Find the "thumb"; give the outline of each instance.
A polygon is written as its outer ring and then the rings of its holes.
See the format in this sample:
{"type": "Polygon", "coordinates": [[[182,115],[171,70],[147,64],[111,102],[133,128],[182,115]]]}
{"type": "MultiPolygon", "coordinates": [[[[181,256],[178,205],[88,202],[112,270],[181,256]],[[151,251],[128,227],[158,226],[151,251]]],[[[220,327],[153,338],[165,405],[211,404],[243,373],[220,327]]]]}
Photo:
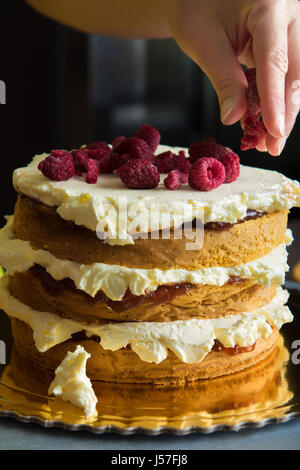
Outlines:
{"type": "Polygon", "coordinates": [[[205,51],[197,61],[199,66],[202,68],[209,78],[213,85],[218,97],[220,108],[221,119],[224,124],[232,124],[240,120],[247,111],[248,107],[246,97],[246,90],[248,85],[246,77],[233,49],[226,35],[216,35],[208,39],[205,46],[205,51]]]}

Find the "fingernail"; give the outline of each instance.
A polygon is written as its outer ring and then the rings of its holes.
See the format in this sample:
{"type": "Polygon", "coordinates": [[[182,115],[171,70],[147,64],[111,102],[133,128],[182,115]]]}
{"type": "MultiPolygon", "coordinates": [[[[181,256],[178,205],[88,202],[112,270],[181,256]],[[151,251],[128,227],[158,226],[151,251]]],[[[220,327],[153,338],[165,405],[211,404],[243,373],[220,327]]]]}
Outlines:
{"type": "Polygon", "coordinates": [[[282,114],[280,114],[278,118],[277,125],[278,123],[278,128],[282,137],[285,135],[285,116],[282,114]]]}
{"type": "Polygon", "coordinates": [[[221,121],[224,122],[228,116],[229,116],[233,109],[234,105],[234,100],[230,97],[229,97],[222,103],[221,108],[221,121]]]}
{"type": "Polygon", "coordinates": [[[286,137],[281,139],[280,140],[278,144],[278,151],[277,155],[279,156],[281,153],[285,145],[286,141],[286,137]]]}

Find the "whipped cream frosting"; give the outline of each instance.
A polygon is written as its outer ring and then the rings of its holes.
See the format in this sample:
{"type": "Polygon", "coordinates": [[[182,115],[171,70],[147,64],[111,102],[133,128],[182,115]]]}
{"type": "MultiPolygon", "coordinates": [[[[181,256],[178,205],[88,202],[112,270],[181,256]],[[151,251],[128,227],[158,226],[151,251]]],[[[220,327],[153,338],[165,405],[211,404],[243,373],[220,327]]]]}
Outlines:
{"type": "MultiPolygon", "coordinates": [[[[41,249],[33,249],[28,241],[16,239],[11,231],[12,217],[8,217],[8,224],[0,231],[0,262],[9,274],[26,271],[35,264],[42,265],[55,280],[61,280],[68,277],[73,280],[77,288],[94,297],[100,289],[112,300],[121,300],[128,288],[135,295],[144,295],[146,291],[155,291],[158,286],[170,283],[184,282],[203,285],[215,285],[222,286],[233,276],[249,279],[267,286],[273,285],[278,286],[284,282],[285,274],[289,268],[287,264],[287,253],[285,243],[281,244],[265,256],[256,260],[235,267],[212,267],[191,271],[183,269],[170,269],[166,270],[156,269],[139,269],[101,263],[95,263],[87,265],[57,258],[49,252],[41,249]]],[[[292,239],[291,232],[287,229],[286,242],[289,243],[292,239]]]]}
{"type": "Polygon", "coordinates": [[[42,352],[70,338],[72,334],[84,330],[89,337],[95,335],[101,338],[100,344],[103,348],[114,351],[130,345],[132,350],[145,362],[153,362],[158,364],[167,358],[168,350],[172,350],[179,360],[186,363],[193,363],[200,362],[211,350],[214,344],[214,340],[218,339],[225,347],[244,346],[249,346],[259,339],[266,339],[272,334],[272,326],[280,329],[283,324],[292,321],[293,317],[288,307],[284,305],[288,298],[288,292],[278,287],[277,293],[269,304],[252,312],[243,313],[211,319],[194,319],[182,321],[162,322],[126,322],[101,325],[92,324],[84,325],[48,312],[39,312],[22,303],[9,293],[7,274],[0,279],[0,307],[11,317],[16,318],[28,324],[33,329],[33,336],[37,349],[42,352]]]}
{"type": "MultiPolygon", "coordinates": [[[[134,244],[134,234],[181,226],[185,222],[198,218],[204,223],[215,221],[234,223],[246,216],[247,208],[269,212],[276,210],[287,210],[294,206],[300,206],[300,187],[298,182],[287,178],[278,172],[241,165],[239,178],[231,184],[224,184],[212,191],[206,192],[193,190],[188,184],[184,185],[177,191],[168,191],[162,183],[166,175],[161,175],[161,181],[156,189],[138,190],[127,189],[117,175],[100,175],[96,185],[88,185],[83,177],[76,176],[67,181],[55,182],[48,179],[37,169],[38,164],[49,154],[36,155],[28,166],[14,171],[13,182],[16,190],[49,206],[54,206],[62,218],[96,231],[108,244],[134,244]]],[[[155,154],[168,150],[176,152],[184,149],[177,147],[159,146],[155,154]]]]}
{"type": "Polygon", "coordinates": [[[49,387],[48,393],[56,396],[60,396],[64,401],[68,401],[77,406],[84,409],[86,419],[96,414],[97,414],[96,409],[97,399],[90,380],[86,374],[86,366],[87,360],[92,356],[80,345],[78,345],[73,353],[69,351],[59,366],[55,369],[55,377],[49,387]]]}

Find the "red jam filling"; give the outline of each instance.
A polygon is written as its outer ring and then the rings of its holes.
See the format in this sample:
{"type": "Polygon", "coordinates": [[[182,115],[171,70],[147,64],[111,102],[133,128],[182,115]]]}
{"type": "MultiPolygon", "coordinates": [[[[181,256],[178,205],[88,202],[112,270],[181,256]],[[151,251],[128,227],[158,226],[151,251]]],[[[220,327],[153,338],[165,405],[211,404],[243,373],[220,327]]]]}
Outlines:
{"type": "Polygon", "coordinates": [[[237,345],[234,347],[224,347],[222,343],[219,340],[215,339],[214,345],[212,349],[213,351],[218,352],[224,351],[226,354],[230,355],[234,355],[242,353],[247,352],[253,351],[255,347],[255,343],[249,346],[242,347],[237,345]]]}
{"type": "Polygon", "coordinates": [[[57,296],[61,293],[63,289],[79,293],[85,296],[89,303],[95,304],[98,303],[105,303],[113,310],[118,313],[119,313],[146,302],[149,302],[156,305],[170,302],[177,297],[184,294],[194,287],[194,285],[190,283],[178,283],[159,286],[155,291],[146,293],[145,295],[137,296],[131,293],[130,289],[127,289],[121,301],[114,301],[110,299],[101,291],[98,292],[95,297],[92,297],[86,293],[77,289],[73,281],[67,278],[57,282],[46,270],[46,269],[39,265],[34,265],[29,271],[36,277],[38,277],[44,288],[50,295],[57,296]]]}
{"type": "MultiPolygon", "coordinates": [[[[67,278],[60,281],[55,280],[46,270],[46,269],[39,265],[35,265],[30,268],[30,272],[39,279],[46,292],[53,296],[58,296],[62,291],[64,289],[78,293],[84,296],[90,304],[105,303],[115,312],[120,313],[144,303],[150,303],[157,305],[167,303],[184,294],[196,286],[192,284],[183,282],[159,286],[155,291],[145,293],[145,295],[135,296],[128,288],[120,301],[114,301],[108,298],[101,289],[94,298],[83,291],[77,289],[74,283],[71,279],[67,278]]],[[[230,276],[230,277],[226,284],[232,284],[242,282],[245,280],[235,276],[230,276]]]]}
{"type": "MultiPolygon", "coordinates": [[[[238,224],[245,222],[249,220],[256,219],[265,215],[265,212],[264,212],[257,210],[251,209],[247,209],[247,212],[245,217],[237,221],[237,225],[238,224]]],[[[204,225],[205,228],[211,230],[218,230],[229,229],[236,224],[224,222],[210,222],[204,225]]]]}
{"type": "Polygon", "coordinates": [[[155,291],[144,294],[146,295],[137,296],[133,295],[128,288],[121,301],[113,301],[109,299],[106,301],[107,305],[111,307],[115,311],[119,313],[126,310],[136,306],[142,303],[150,302],[157,305],[166,303],[170,302],[177,297],[184,294],[193,288],[193,284],[187,283],[177,283],[179,284],[165,285],[159,286],[155,291]]]}

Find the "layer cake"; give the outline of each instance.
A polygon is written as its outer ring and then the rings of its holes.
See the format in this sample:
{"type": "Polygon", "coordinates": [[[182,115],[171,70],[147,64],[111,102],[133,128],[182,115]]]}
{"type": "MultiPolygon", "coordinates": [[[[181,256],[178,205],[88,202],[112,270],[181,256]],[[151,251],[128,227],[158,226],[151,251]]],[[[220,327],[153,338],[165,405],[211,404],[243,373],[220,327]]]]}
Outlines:
{"type": "MultiPolygon", "coordinates": [[[[14,214],[0,232],[0,263],[6,269],[0,287],[0,307],[11,317],[15,353],[29,368],[40,372],[41,380],[46,381],[49,391],[84,408],[87,416],[94,414],[97,398],[92,387],[101,388],[101,382],[113,382],[117,384],[152,384],[162,386],[178,385],[202,379],[210,379],[239,372],[262,361],[274,350],[282,324],[292,321],[292,315],[285,303],[289,295],[281,287],[288,269],[286,247],[293,239],[287,227],[287,216],[290,208],[300,204],[299,184],[276,172],[241,165],[239,178],[210,191],[197,191],[185,183],[176,192],[165,189],[163,174],[157,188],[143,190],[126,188],[117,174],[101,174],[96,184],[87,184],[83,176],[76,175],[65,181],[52,181],[41,173],[37,167],[49,154],[35,156],[29,166],[14,171],[14,186],[19,195],[14,214]]],[[[183,149],[160,145],[154,153],[187,151],[183,149]]]]}

